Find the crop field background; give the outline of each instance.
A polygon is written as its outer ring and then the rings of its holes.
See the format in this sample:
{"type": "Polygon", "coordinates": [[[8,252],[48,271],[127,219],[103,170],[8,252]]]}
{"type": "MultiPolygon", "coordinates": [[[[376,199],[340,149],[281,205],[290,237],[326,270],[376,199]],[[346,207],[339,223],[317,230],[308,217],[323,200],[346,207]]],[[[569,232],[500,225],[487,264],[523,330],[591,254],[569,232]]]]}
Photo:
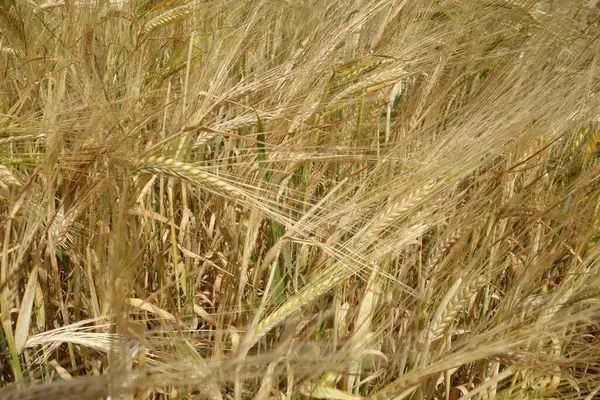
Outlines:
{"type": "Polygon", "coordinates": [[[0,0],[0,399],[233,399],[414,399],[599,399],[600,392],[600,3],[581,0],[191,0],[0,0]]]}

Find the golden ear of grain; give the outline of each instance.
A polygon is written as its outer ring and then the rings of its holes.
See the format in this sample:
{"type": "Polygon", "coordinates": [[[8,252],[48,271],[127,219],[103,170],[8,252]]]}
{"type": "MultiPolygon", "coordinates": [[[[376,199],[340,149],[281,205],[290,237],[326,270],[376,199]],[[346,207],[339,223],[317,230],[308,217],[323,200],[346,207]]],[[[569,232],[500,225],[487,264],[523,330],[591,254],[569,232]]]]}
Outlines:
{"type": "Polygon", "coordinates": [[[329,83],[330,89],[334,91],[353,81],[358,81],[358,77],[372,71],[380,66],[393,62],[393,59],[384,57],[368,56],[359,59],[351,60],[336,68],[335,72],[329,83]]]}
{"type": "Polygon", "coordinates": [[[465,305],[474,293],[482,287],[487,280],[483,277],[479,277],[466,285],[465,285],[458,291],[457,295],[453,296],[441,313],[439,319],[433,321],[430,328],[432,333],[432,339],[442,334],[447,327],[452,323],[460,311],[465,305]]]}
{"type": "Polygon", "coordinates": [[[311,281],[296,295],[290,298],[276,310],[259,322],[255,330],[253,341],[255,343],[261,338],[268,333],[271,329],[302,308],[330,290],[344,280],[352,276],[352,272],[345,266],[341,264],[334,264],[334,265],[311,281]]]}
{"type": "Polygon", "coordinates": [[[417,189],[402,199],[395,202],[389,206],[381,213],[379,215],[372,224],[366,225],[357,236],[358,238],[358,246],[359,248],[370,243],[375,239],[396,220],[414,208],[428,196],[432,192],[435,187],[435,182],[433,183],[429,183],[417,189]]]}
{"type": "Polygon", "coordinates": [[[142,31],[142,35],[146,35],[154,30],[159,28],[173,23],[178,21],[191,14],[195,11],[193,7],[189,5],[182,5],[166,11],[150,20],[146,25],[142,31]]]}
{"type": "MultiPolygon", "coordinates": [[[[354,84],[350,85],[338,93],[328,104],[326,110],[326,114],[328,114],[330,110],[338,107],[344,98],[357,94],[359,94],[366,90],[368,91],[373,88],[378,88],[379,85],[392,84],[397,82],[407,75],[407,72],[402,65],[398,64],[383,71],[366,76],[362,79],[358,80],[354,84]]],[[[371,70],[366,68],[356,73],[362,73],[371,70]]]]}
{"type": "Polygon", "coordinates": [[[462,227],[455,230],[448,236],[436,245],[429,259],[429,268],[435,268],[438,264],[446,252],[460,239],[462,232],[462,227]]]}
{"type": "Polygon", "coordinates": [[[202,169],[186,163],[169,158],[152,156],[148,158],[142,159],[134,164],[134,172],[138,174],[163,174],[180,178],[189,182],[203,186],[210,190],[235,198],[239,198],[243,197],[243,193],[238,189],[212,174],[202,169]]]}

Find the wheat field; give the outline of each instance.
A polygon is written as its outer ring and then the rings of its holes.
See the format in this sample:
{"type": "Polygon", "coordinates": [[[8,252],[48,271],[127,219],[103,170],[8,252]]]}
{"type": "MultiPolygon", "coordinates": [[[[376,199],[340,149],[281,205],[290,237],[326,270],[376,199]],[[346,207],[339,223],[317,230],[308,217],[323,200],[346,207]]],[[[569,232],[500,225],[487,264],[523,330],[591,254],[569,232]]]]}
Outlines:
{"type": "Polygon", "coordinates": [[[1,0],[0,11],[0,399],[233,399],[442,400],[473,399],[599,399],[600,395],[600,2],[575,0],[1,0]]]}

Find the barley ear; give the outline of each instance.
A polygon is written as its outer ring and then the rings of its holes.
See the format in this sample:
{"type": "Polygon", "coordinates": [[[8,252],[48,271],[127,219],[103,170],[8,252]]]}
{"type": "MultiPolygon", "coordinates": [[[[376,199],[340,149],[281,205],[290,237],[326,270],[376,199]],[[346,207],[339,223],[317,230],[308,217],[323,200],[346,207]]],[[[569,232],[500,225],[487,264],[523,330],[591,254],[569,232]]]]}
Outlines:
{"type": "Polygon", "coordinates": [[[146,25],[142,31],[142,35],[147,35],[153,31],[159,28],[176,22],[191,14],[195,11],[191,6],[187,5],[182,5],[166,11],[150,20],[146,25]]]}
{"type": "Polygon", "coordinates": [[[140,160],[134,164],[134,173],[139,174],[162,174],[182,179],[194,184],[197,184],[215,192],[234,198],[244,197],[241,191],[213,174],[198,167],[183,162],[168,158],[152,156],[140,160]]]}

